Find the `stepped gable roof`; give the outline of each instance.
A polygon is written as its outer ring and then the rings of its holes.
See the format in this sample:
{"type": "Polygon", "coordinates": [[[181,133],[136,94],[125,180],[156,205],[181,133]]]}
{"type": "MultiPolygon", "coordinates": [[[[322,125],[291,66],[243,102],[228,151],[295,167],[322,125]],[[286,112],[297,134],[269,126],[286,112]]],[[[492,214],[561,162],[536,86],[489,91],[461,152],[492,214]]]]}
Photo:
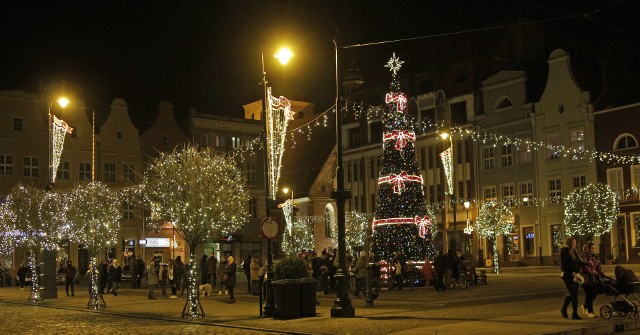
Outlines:
{"type": "MultiPolygon", "coordinates": [[[[287,134],[280,179],[279,184],[279,188],[288,187],[293,189],[295,198],[297,198],[309,196],[309,192],[313,184],[332,153],[336,144],[335,129],[335,114],[328,110],[327,126],[323,126],[323,117],[319,117],[320,126],[316,126],[314,121],[311,126],[312,132],[309,140],[307,135],[308,129],[305,125],[318,117],[319,114],[314,114],[300,119],[292,120],[288,127],[289,130],[301,127],[304,133],[294,131],[295,145],[292,149],[293,143],[291,139],[291,135],[287,134]]],[[[287,198],[280,192],[277,195],[279,199],[287,198]]]]}

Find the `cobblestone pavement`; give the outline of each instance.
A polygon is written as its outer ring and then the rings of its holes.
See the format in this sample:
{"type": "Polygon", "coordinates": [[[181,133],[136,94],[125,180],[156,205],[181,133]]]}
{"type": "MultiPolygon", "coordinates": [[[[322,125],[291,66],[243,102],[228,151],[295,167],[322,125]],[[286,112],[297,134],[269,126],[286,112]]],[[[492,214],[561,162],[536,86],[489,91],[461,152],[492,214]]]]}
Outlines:
{"type": "Polygon", "coordinates": [[[115,315],[111,315],[100,312],[56,308],[48,306],[30,305],[19,303],[12,303],[0,302],[0,308],[2,315],[2,320],[0,328],[0,334],[24,334],[28,333],[47,334],[145,334],[224,334],[237,335],[260,334],[282,334],[282,332],[217,325],[202,323],[185,322],[180,320],[165,320],[156,318],[115,315]]]}

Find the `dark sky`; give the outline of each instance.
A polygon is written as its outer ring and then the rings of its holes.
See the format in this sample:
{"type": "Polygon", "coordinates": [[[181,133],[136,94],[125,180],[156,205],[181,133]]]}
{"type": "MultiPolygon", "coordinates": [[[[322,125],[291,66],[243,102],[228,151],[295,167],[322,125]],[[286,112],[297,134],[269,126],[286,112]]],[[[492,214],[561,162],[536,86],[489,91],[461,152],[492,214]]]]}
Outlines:
{"type": "MultiPolygon", "coordinates": [[[[262,75],[260,55],[264,50],[267,78],[277,95],[286,95],[289,99],[315,102],[319,111],[332,105],[335,92],[333,39],[337,30],[340,45],[399,39],[488,26],[497,20],[521,16],[542,19],[604,8],[594,18],[625,26],[611,18],[613,12],[636,1],[622,1],[611,9],[605,8],[617,1],[434,0],[378,1],[177,1],[148,1],[138,0],[116,1],[15,1],[0,3],[0,90],[18,89],[36,93],[43,87],[62,82],[68,95],[84,101],[88,109],[95,108],[98,116],[104,118],[112,100],[119,96],[127,101],[134,123],[144,130],[154,120],[159,100],[170,100],[180,118],[193,106],[200,112],[240,116],[242,105],[260,99],[261,89],[259,85],[262,75]],[[280,66],[271,55],[284,43],[294,51],[295,56],[287,67],[280,66]]],[[[401,43],[346,50],[347,58],[356,60],[361,70],[386,72],[384,65],[395,47],[402,48],[401,43]]],[[[426,40],[422,47],[430,47],[426,40]]]]}

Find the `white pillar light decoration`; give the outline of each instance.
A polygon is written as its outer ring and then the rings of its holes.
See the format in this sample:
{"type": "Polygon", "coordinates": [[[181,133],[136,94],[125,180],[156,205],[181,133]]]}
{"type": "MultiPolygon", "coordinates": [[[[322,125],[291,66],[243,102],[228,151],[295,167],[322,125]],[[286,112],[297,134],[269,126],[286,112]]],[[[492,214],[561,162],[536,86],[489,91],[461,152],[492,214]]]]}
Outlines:
{"type": "Polygon", "coordinates": [[[269,179],[271,195],[271,199],[275,200],[276,196],[277,186],[280,175],[283,154],[287,128],[289,121],[294,119],[294,113],[291,109],[290,101],[284,97],[274,98],[271,93],[271,87],[267,87],[267,98],[268,104],[266,112],[267,136],[267,151],[269,158],[269,179]]]}

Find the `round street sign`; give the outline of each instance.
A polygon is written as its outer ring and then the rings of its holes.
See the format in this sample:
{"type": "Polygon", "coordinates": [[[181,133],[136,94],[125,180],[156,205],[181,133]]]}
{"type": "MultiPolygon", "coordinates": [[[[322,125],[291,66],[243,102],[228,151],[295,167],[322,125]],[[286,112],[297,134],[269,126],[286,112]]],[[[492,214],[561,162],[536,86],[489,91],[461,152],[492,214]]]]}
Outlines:
{"type": "Polygon", "coordinates": [[[278,223],[271,217],[267,217],[262,220],[261,223],[260,229],[263,236],[268,239],[272,239],[277,238],[280,234],[280,228],[278,223]]]}

